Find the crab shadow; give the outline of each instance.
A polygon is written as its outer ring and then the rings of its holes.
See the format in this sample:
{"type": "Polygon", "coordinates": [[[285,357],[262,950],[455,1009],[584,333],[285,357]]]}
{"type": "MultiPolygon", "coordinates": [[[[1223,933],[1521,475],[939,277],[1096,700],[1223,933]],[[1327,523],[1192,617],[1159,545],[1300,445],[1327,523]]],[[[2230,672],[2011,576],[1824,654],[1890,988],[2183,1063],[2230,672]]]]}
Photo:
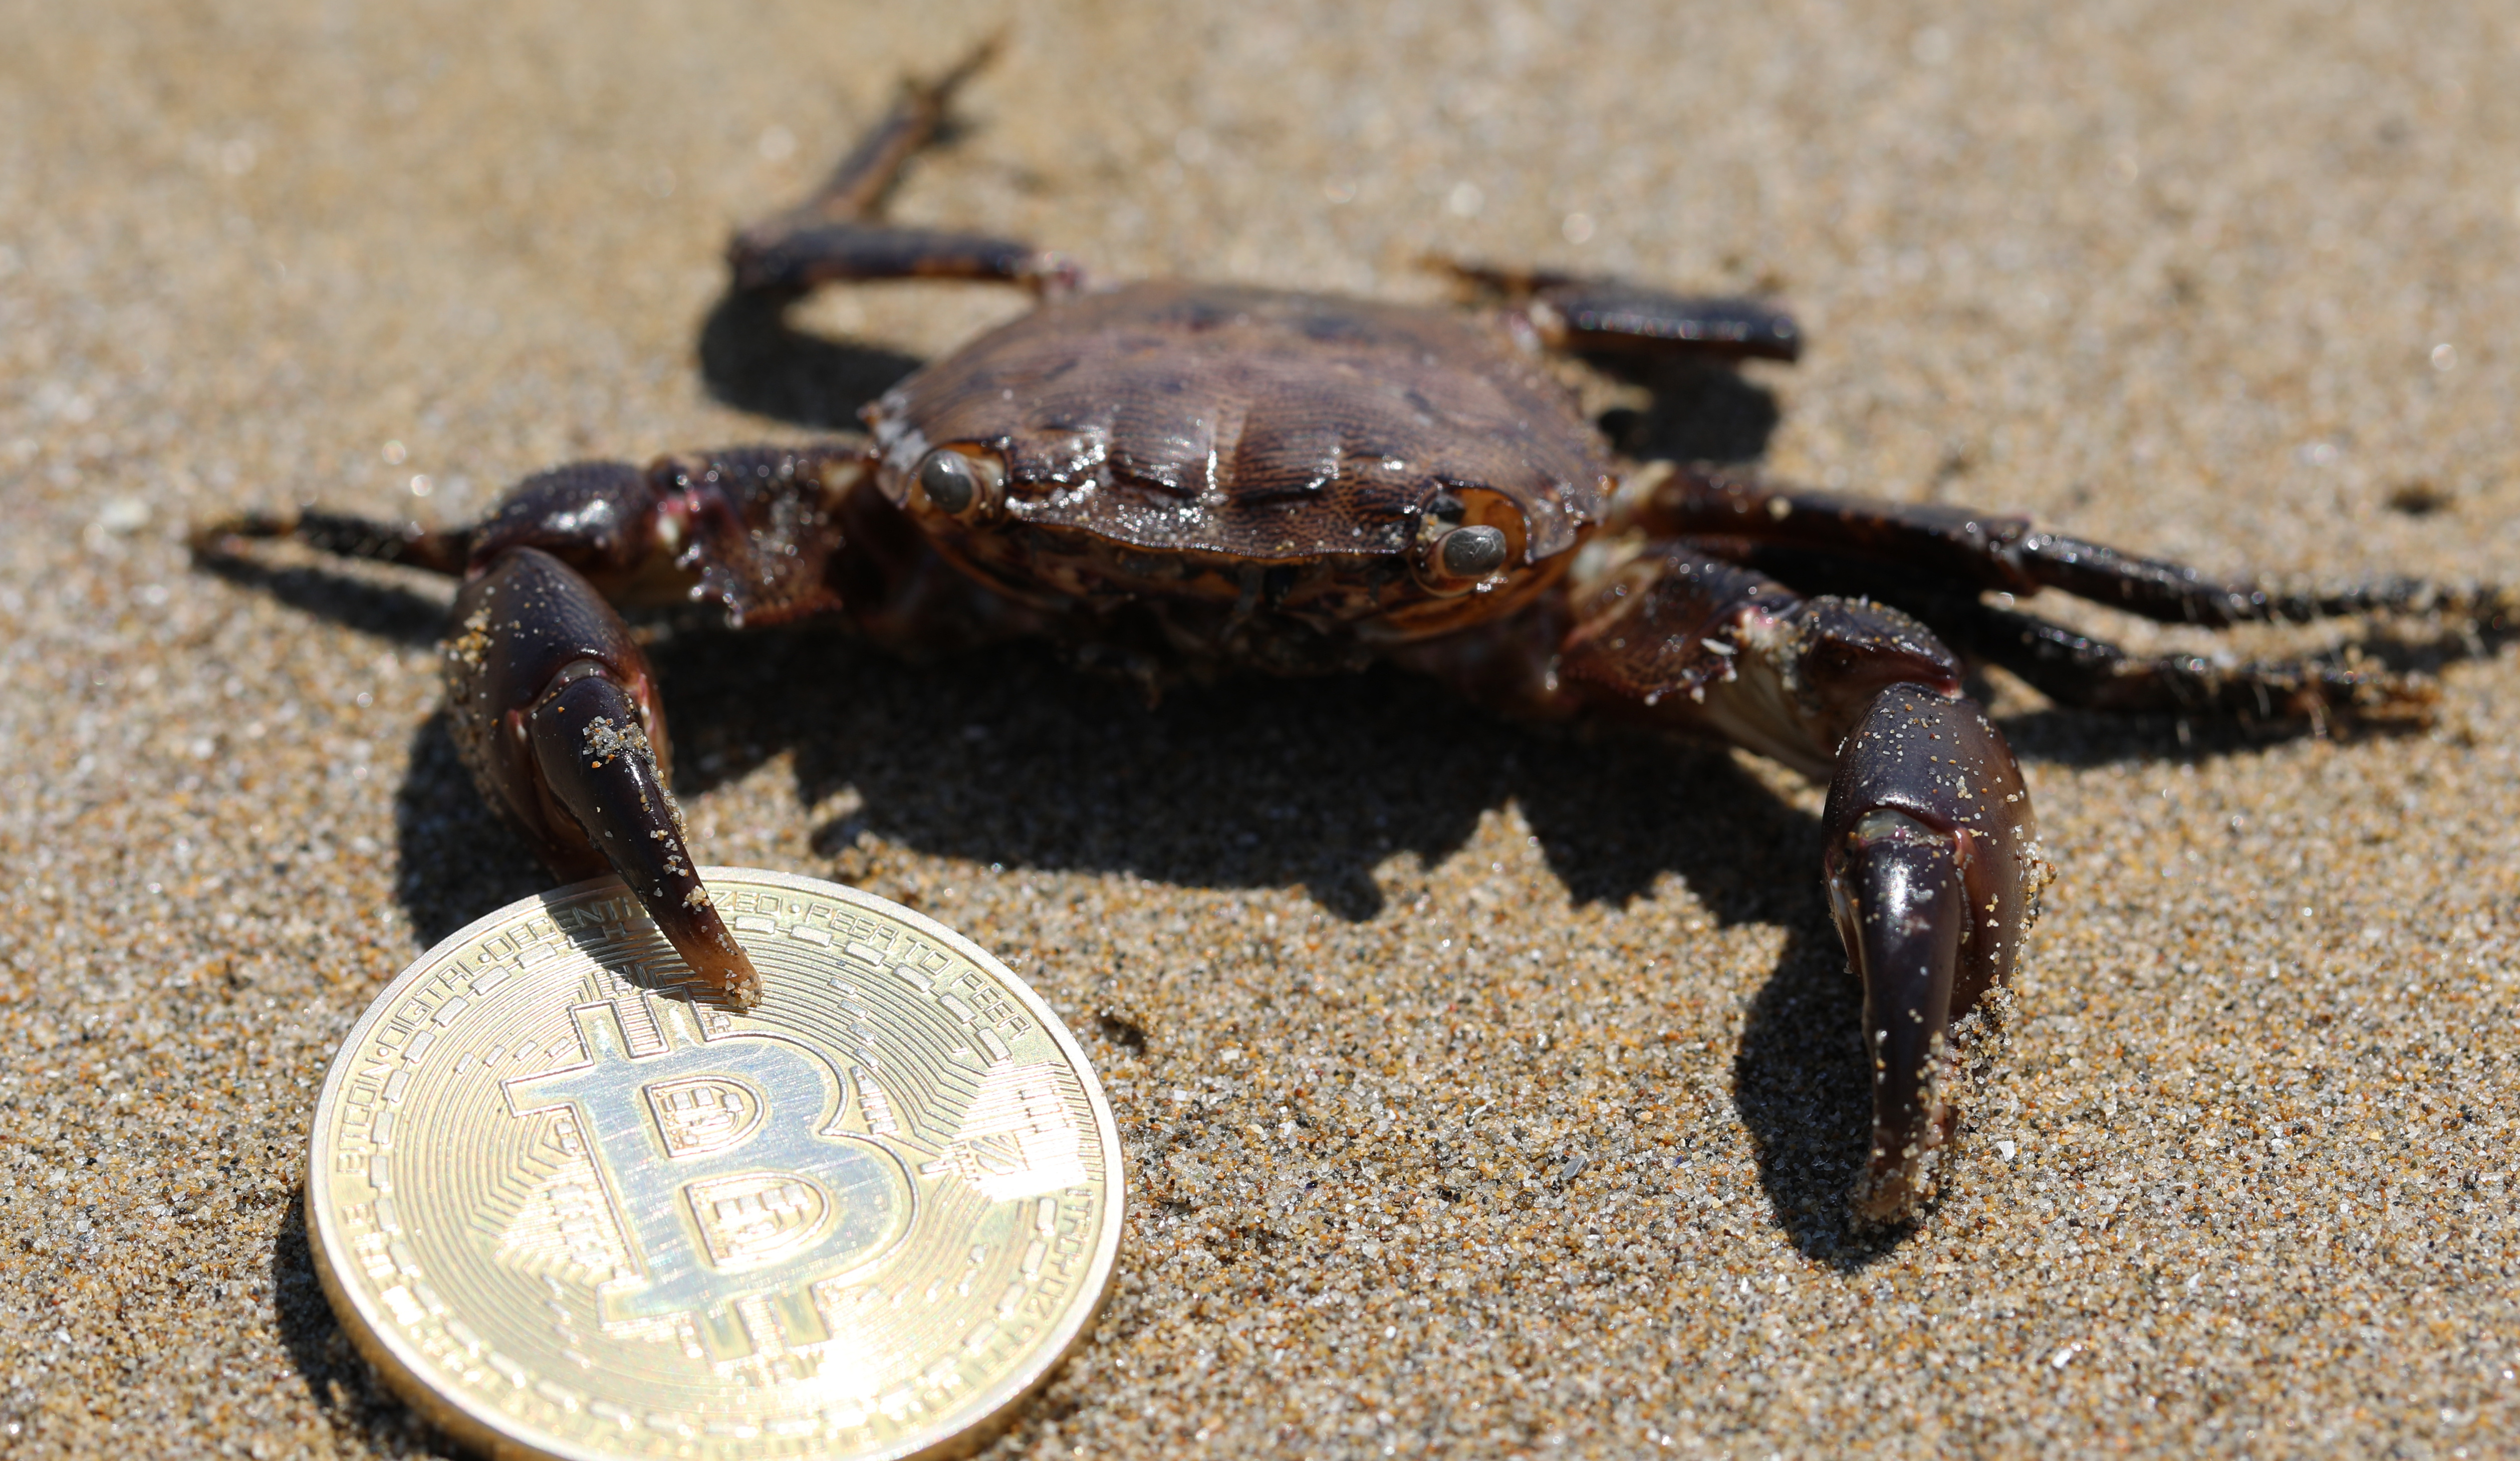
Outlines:
{"type": "MultiPolygon", "coordinates": [[[[1400,852],[1434,864],[1467,844],[1485,812],[1516,804],[1573,903],[1633,901],[1674,873],[1719,920],[1780,927],[1784,946],[1747,1012],[1732,1067],[1732,1096],[1778,1226],[1814,1260],[1858,1267],[1897,1249],[1902,1233],[1856,1239],[1842,1229],[1843,1199],[1865,1156],[1869,1098],[1861,1046],[1861,991],[1846,972],[1817,881],[1819,827],[1715,749],[1622,733],[1584,737],[1515,727],[1469,711],[1439,686],[1386,672],[1310,682],[1246,679],[1183,689],[1151,708],[1130,686],[1071,672],[1036,646],[1014,646],[922,666],[887,658],[830,632],[792,630],[738,636],[719,631],[674,633],[653,647],[686,788],[700,793],[788,756],[800,805],[828,810],[810,835],[816,854],[835,862],[866,838],[1001,867],[1117,871],[1179,887],[1301,887],[1329,914],[1362,921],[1386,911],[1375,870],[1400,852]]],[[[549,887],[548,876],[474,793],[441,715],[417,728],[395,802],[398,899],[427,946],[490,909],[549,887]]],[[[2077,766],[2250,755],[2270,735],[2228,727],[2040,709],[2002,722],[2026,762],[2077,766]]],[[[210,565],[229,579],[393,642],[422,642],[442,611],[433,599],[370,574],[210,565]]]]}
{"type": "MultiPolygon", "coordinates": [[[[1485,813],[1515,805],[1572,904],[1636,901],[1674,874],[1720,922],[1781,925],[1786,948],[1751,1006],[1733,1065],[1733,1096],[1778,1223],[1807,1254],[1863,1262],[1886,1246],[1851,1247],[1839,1229],[1845,1195],[1865,1155],[1869,1100],[1860,1038],[1861,995],[1846,973],[1817,882],[1821,837],[1813,818],[1770,792],[1724,749],[1616,732],[1582,736],[1515,726],[1469,711],[1440,686],[1388,672],[1303,682],[1240,679],[1180,689],[1149,707],[1132,686],[1072,672],[1036,647],[1016,646],[922,665],[904,664],[830,633],[790,630],[736,636],[716,631],[676,635],[651,648],[676,740],[677,781],[694,795],[752,775],[784,756],[798,805],[824,811],[809,834],[815,853],[837,863],[858,848],[893,845],[990,867],[1123,873],[1175,887],[1301,887],[1326,913],[1358,922],[1389,914],[1388,862],[1403,853],[1432,866],[1470,843],[1485,813]]],[[[441,718],[420,729],[398,803],[403,901],[429,941],[548,881],[472,794],[441,718]]]]}
{"type": "MultiPolygon", "coordinates": [[[[2000,718],[1999,723],[2017,758],[2026,764],[2089,768],[2145,763],[2200,766],[2228,758],[2248,756],[2274,745],[2321,733],[2303,720],[2252,726],[2215,719],[2190,719],[2168,714],[2111,715],[2063,709],[2042,708],[2000,718]]],[[[2387,739],[2424,733],[2422,725],[2383,725],[2332,728],[2327,733],[2349,739],[2387,739]]]]}
{"type": "Polygon", "coordinates": [[[387,580],[395,571],[266,562],[249,554],[211,550],[196,553],[195,566],[240,588],[258,591],[291,607],[375,637],[405,645],[431,645],[438,640],[447,611],[444,597],[433,598],[387,580]]]}
{"type": "Polygon", "coordinates": [[[1588,363],[1607,376],[1643,387],[1648,398],[1642,408],[1615,408],[1602,414],[1597,424],[1614,450],[1633,460],[1746,465],[1763,457],[1781,418],[1776,394],[1728,365],[1680,359],[1639,361],[1587,356],[1588,363]]]}
{"type": "Polygon", "coordinates": [[[792,328],[785,314],[793,299],[729,289],[709,310],[698,332],[698,354],[702,382],[714,398],[731,407],[800,425],[824,428],[853,428],[861,409],[924,363],[920,358],[870,343],[829,338],[792,328]]]}

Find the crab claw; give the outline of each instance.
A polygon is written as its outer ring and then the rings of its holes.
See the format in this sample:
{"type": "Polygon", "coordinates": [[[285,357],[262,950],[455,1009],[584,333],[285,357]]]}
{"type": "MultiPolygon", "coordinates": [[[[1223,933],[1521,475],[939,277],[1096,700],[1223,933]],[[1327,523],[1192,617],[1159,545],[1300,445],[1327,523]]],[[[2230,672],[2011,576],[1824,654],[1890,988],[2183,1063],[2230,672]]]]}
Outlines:
{"type": "Polygon", "coordinates": [[[758,1001],[760,979],[708,900],[687,847],[680,811],[668,788],[670,751],[648,664],[619,616],[574,569],[536,548],[506,549],[482,564],[458,595],[445,667],[456,744],[485,798],[521,831],[543,863],[564,880],[616,871],[650,913],[663,935],[707,988],[742,1008],[758,1001]]]}
{"type": "Polygon", "coordinates": [[[1851,1196],[1857,1225],[1894,1224],[1912,1218],[1934,1194],[1937,1165],[1954,1121],[1948,1086],[1958,1070],[1957,1026],[1963,1026],[2010,975],[2048,875],[2026,791],[2005,741],[1973,701],[1913,684],[1893,686],[1877,696],[1842,748],[1824,811],[1824,869],[1835,922],[1866,992],[1865,1040],[1873,1079],[1870,1158],[1851,1196]]]}

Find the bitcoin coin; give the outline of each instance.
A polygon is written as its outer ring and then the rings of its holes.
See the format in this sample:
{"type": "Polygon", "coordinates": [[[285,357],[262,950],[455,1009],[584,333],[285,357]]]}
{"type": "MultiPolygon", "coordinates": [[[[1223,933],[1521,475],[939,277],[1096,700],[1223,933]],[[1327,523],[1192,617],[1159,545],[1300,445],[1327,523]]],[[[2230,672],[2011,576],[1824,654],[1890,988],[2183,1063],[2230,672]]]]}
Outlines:
{"type": "Polygon", "coordinates": [[[1050,1373],[1090,1325],[1109,1285],[1122,1219],[1121,1158],[1110,1109],[1076,1042],[1037,996],[982,949],[923,915],[837,884],[751,869],[708,867],[705,885],[765,982],[760,1003],[741,1012],[706,1001],[632,895],[608,878],[512,904],[445,940],[392,981],[335,1057],[316,1108],[306,1189],[308,1230],[323,1287],[358,1347],[407,1400],[463,1441],[500,1456],[897,1457],[953,1452],[976,1443],[1050,1373]]]}

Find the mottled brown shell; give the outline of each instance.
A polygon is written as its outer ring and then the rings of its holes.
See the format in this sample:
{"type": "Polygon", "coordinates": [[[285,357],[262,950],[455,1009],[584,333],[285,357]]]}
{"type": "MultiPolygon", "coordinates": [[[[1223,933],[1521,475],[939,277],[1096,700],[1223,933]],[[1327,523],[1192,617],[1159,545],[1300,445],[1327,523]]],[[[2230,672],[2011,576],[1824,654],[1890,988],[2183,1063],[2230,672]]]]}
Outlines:
{"type": "Polygon", "coordinates": [[[1497,325],[1444,311],[1234,287],[1153,282],[1050,302],[907,379],[869,409],[885,495],[916,511],[913,474],[929,449],[948,445],[993,455],[1006,468],[1005,499],[991,521],[928,520],[941,550],[1009,588],[1074,597],[1234,598],[1258,571],[1276,574],[1280,607],[1340,621],[1398,612],[1410,634],[1497,613],[1553,576],[1600,511],[1611,483],[1598,441],[1569,391],[1535,370],[1497,325]],[[1410,576],[1410,554],[1422,552],[1430,512],[1506,530],[1508,566],[1467,602],[1411,616],[1440,596],[1410,576]]]}

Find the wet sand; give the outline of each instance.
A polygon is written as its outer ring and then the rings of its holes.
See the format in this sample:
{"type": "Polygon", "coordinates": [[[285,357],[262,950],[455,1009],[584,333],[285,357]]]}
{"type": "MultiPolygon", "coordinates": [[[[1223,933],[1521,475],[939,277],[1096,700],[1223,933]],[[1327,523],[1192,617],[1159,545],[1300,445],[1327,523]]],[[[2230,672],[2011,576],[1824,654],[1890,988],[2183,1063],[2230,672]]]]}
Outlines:
{"type": "MultiPolygon", "coordinates": [[[[1117,1292],[1098,1335],[999,1444],[1000,1455],[2508,1453],[2514,1446],[2519,668],[2415,630],[2372,648],[2442,672],[2435,728],[2344,741],[2068,714],[1991,675],[2061,874],[2018,983],[2011,1039],[1969,1105],[1949,1199],[1911,1234],[1858,1244],[1839,1218],[1865,1134],[1859,1009],[1820,895],[1816,790],[1726,750],[1510,727],[1400,676],[1191,689],[1154,707],[1022,648],[911,667],[820,634],[679,635],[657,647],[701,856],[846,879],[953,922],[1029,977],[1099,1060],[1127,1137],[1135,1204],[1117,1292]]],[[[889,286],[818,299],[793,337],[719,303],[727,229],[791,199],[910,68],[933,68],[1012,14],[981,7],[472,4],[7,4],[0,60],[0,1450],[15,1454],[403,1454],[443,1449],[351,1354],[316,1290],[295,1207],[310,1104],[334,1044],[382,984],[433,940],[544,880],[468,790],[435,706],[439,583],[280,552],[224,575],[187,561],[188,520],[296,501],[460,519],[523,472],[568,458],[806,435],[1022,301],[988,289],[889,286]]],[[[2027,510],[2059,529],[2228,571],[2508,579],[2520,571],[2513,338],[2520,333],[2520,36],[2502,6],[2353,7],[2248,0],[2225,6],[1264,7],[1026,7],[954,146],[909,179],[897,216],[1045,240],[1118,277],[1170,272],[1429,299],[1428,250],[1780,293],[1811,331],[1806,361],[1605,398],[1648,450],[1743,458],[1815,484],[2027,510]]],[[[2064,605],[2058,614],[2149,647],[2211,642],[2064,605]]],[[[2243,655],[2337,643],[2352,626],[2235,640],[2243,655]]]]}

